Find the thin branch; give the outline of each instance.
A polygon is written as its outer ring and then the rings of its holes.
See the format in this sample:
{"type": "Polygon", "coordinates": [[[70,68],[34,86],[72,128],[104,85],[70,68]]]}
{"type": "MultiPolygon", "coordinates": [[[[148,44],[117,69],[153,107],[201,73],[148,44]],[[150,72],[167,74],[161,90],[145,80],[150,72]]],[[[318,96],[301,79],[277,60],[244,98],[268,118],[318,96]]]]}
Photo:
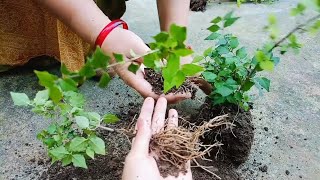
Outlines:
{"type": "Polygon", "coordinates": [[[101,126],[97,126],[100,128],[111,132],[115,132],[115,130],[111,128],[102,126],[100,125],[101,126]]]}

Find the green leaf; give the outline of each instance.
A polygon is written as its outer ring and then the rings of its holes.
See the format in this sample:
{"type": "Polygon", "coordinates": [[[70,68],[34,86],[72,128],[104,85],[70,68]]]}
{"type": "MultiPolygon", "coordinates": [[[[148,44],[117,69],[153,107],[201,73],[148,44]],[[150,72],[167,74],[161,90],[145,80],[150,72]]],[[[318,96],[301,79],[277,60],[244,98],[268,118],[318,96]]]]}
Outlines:
{"type": "Polygon", "coordinates": [[[56,125],[52,124],[48,127],[47,132],[52,135],[53,134],[55,134],[57,129],[56,125]]]}
{"type": "Polygon", "coordinates": [[[228,96],[234,92],[234,90],[229,87],[225,86],[219,86],[221,87],[216,87],[218,88],[214,91],[217,93],[223,96],[224,97],[228,96]]]}
{"type": "Polygon", "coordinates": [[[40,91],[37,93],[35,98],[34,99],[34,103],[37,105],[44,105],[49,98],[49,91],[47,88],[46,90],[40,91]]]}
{"type": "Polygon", "coordinates": [[[75,119],[78,126],[82,129],[88,128],[89,126],[89,121],[86,117],[82,116],[76,116],[75,119]]]}
{"type": "Polygon", "coordinates": [[[78,90],[77,87],[78,84],[73,80],[69,78],[64,78],[66,79],[59,79],[58,84],[59,82],[59,85],[63,91],[76,91],[78,90]]]}
{"type": "Polygon", "coordinates": [[[81,167],[87,169],[87,167],[85,159],[83,155],[79,154],[73,154],[72,157],[72,162],[75,167],[81,167]]]}
{"type": "Polygon", "coordinates": [[[166,79],[171,81],[171,80],[176,73],[177,73],[180,68],[180,60],[179,56],[178,56],[174,54],[170,54],[167,61],[167,65],[165,69],[164,68],[163,77],[166,79]],[[169,75],[170,77],[166,76],[169,75]]]}
{"type": "Polygon", "coordinates": [[[220,55],[227,54],[230,52],[228,48],[227,47],[222,45],[223,46],[218,46],[216,49],[220,55]]]}
{"type": "Polygon", "coordinates": [[[65,64],[62,63],[60,69],[61,73],[64,75],[70,75],[71,73],[71,71],[69,71],[65,64]]]}
{"type": "Polygon", "coordinates": [[[274,63],[271,61],[263,61],[259,63],[260,68],[264,70],[272,71],[274,68],[274,63]]]}
{"type": "Polygon", "coordinates": [[[269,61],[269,59],[266,54],[262,51],[257,51],[255,55],[255,59],[256,58],[258,62],[269,61]]]}
{"type": "Polygon", "coordinates": [[[172,52],[179,56],[184,57],[192,54],[194,52],[190,49],[179,49],[175,50],[172,52]]]}
{"type": "Polygon", "coordinates": [[[65,99],[67,100],[67,104],[68,102],[71,106],[81,108],[84,106],[84,98],[82,94],[76,92],[70,91],[68,92],[64,92],[65,99]]]}
{"type": "Polygon", "coordinates": [[[177,87],[175,88],[179,88],[184,82],[186,78],[184,73],[182,71],[178,71],[174,77],[173,76],[172,82],[171,84],[175,86],[177,87]]]}
{"type": "Polygon", "coordinates": [[[204,51],[203,56],[206,57],[210,55],[212,51],[212,47],[210,47],[204,51]]]}
{"type": "Polygon", "coordinates": [[[53,102],[57,103],[62,99],[63,95],[59,87],[55,85],[54,85],[50,87],[49,88],[49,96],[52,100],[53,102]]]}
{"type": "Polygon", "coordinates": [[[101,68],[106,68],[110,60],[110,57],[104,54],[104,53],[100,47],[96,47],[96,49],[91,58],[89,58],[90,63],[94,69],[101,68]]]}
{"type": "Polygon", "coordinates": [[[236,51],[236,56],[240,58],[241,59],[248,57],[247,56],[247,52],[245,48],[243,47],[239,49],[236,51]]]}
{"type": "Polygon", "coordinates": [[[112,114],[106,114],[105,116],[104,114],[103,121],[104,122],[107,124],[111,123],[115,123],[119,121],[120,120],[116,115],[112,114]]]}
{"type": "Polygon", "coordinates": [[[205,59],[204,58],[203,56],[196,56],[195,58],[194,56],[192,63],[197,63],[205,59]]]}
{"type": "Polygon", "coordinates": [[[256,79],[259,84],[260,85],[269,92],[270,84],[270,80],[264,77],[258,77],[260,78],[256,78],[256,79]]]}
{"type": "Polygon", "coordinates": [[[88,142],[87,144],[87,139],[83,137],[76,137],[72,139],[69,147],[69,150],[73,152],[81,152],[86,150],[87,148],[88,142]]]}
{"type": "Polygon", "coordinates": [[[236,37],[231,37],[230,42],[230,47],[233,49],[237,48],[239,44],[238,38],[236,37]]]}
{"type": "Polygon", "coordinates": [[[156,53],[153,53],[145,55],[143,59],[144,59],[143,63],[146,67],[150,68],[154,68],[155,66],[155,61],[158,60],[159,60],[159,58],[156,53]]]}
{"type": "Polygon", "coordinates": [[[217,75],[211,72],[207,71],[206,71],[202,73],[202,75],[207,82],[214,82],[217,77],[217,75]]]}
{"type": "Polygon", "coordinates": [[[225,21],[224,26],[224,27],[228,27],[235,23],[239,18],[240,17],[235,17],[237,18],[230,18],[225,21]]]}
{"type": "Polygon", "coordinates": [[[153,37],[156,41],[157,42],[166,42],[168,40],[169,36],[170,35],[166,32],[160,32],[160,33],[153,37]]]}
{"type": "Polygon", "coordinates": [[[207,29],[212,32],[215,32],[221,29],[220,28],[218,25],[215,24],[213,25],[208,28],[207,29]]]}
{"type": "Polygon", "coordinates": [[[94,69],[91,65],[90,63],[87,63],[80,69],[79,74],[80,76],[84,76],[85,77],[90,78],[96,75],[96,71],[94,69]]]}
{"type": "Polygon", "coordinates": [[[104,141],[100,138],[96,136],[91,136],[89,139],[89,145],[95,153],[103,155],[105,155],[105,145],[104,141]]]}
{"type": "Polygon", "coordinates": [[[65,156],[69,154],[69,153],[64,146],[59,146],[59,147],[51,149],[50,151],[49,149],[49,154],[55,158],[56,159],[60,160],[65,157],[65,156]]]}
{"type": "Polygon", "coordinates": [[[205,40],[214,40],[220,37],[221,35],[221,34],[215,32],[211,33],[207,38],[206,36],[205,40]]]}
{"type": "Polygon", "coordinates": [[[86,149],[86,153],[90,158],[94,159],[94,151],[89,147],[86,149]]]}
{"type": "Polygon", "coordinates": [[[139,70],[140,66],[136,64],[132,63],[131,63],[128,68],[129,71],[135,74],[137,74],[135,73],[139,70]]]}
{"type": "Polygon", "coordinates": [[[70,164],[71,164],[72,160],[72,155],[69,155],[65,157],[61,160],[62,162],[62,166],[66,166],[70,164]]]}
{"type": "Polygon", "coordinates": [[[88,118],[91,120],[96,121],[100,121],[101,118],[99,114],[95,112],[88,112],[87,115],[88,113],[88,118]]]}
{"type": "Polygon", "coordinates": [[[243,91],[249,91],[254,84],[255,83],[249,80],[245,82],[242,88],[243,91]]]}
{"type": "Polygon", "coordinates": [[[124,62],[124,59],[122,54],[113,53],[113,55],[115,59],[118,63],[124,62]]]}
{"type": "Polygon", "coordinates": [[[171,84],[171,80],[169,83],[165,78],[164,83],[164,88],[163,92],[166,93],[172,88],[175,86],[172,82],[171,84]]]}
{"type": "Polygon", "coordinates": [[[296,8],[292,8],[290,13],[292,17],[293,16],[296,16],[300,14],[303,14],[304,10],[305,12],[306,6],[300,3],[299,3],[296,8]]]}
{"type": "Polygon", "coordinates": [[[30,101],[28,97],[25,93],[18,93],[10,92],[11,97],[14,103],[14,105],[19,106],[28,106],[30,103],[30,101]]]}
{"type": "Polygon", "coordinates": [[[223,18],[225,20],[230,19],[232,16],[234,12],[232,11],[228,12],[223,18]]]}
{"type": "Polygon", "coordinates": [[[100,77],[99,85],[98,83],[99,87],[103,88],[107,86],[111,80],[111,79],[108,73],[104,72],[101,78],[100,77]]]}
{"type": "Polygon", "coordinates": [[[217,17],[210,22],[216,24],[218,23],[223,19],[219,16],[217,17]]]}
{"type": "Polygon", "coordinates": [[[198,73],[203,71],[204,69],[203,67],[195,64],[184,64],[182,67],[181,71],[186,75],[188,76],[192,76],[198,73]]]}
{"type": "Polygon", "coordinates": [[[39,84],[45,87],[50,87],[54,85],[55,84],[55,80],[59,79],[58,78],[58,77],[49,73],[45,71],[38,71],[36,70],[34,71],[37,76],[39,80],[39,84]]]}
{"type": "Polygon", "coordinates": [[[186,40],[187,35],[187,31],[186,27],[177,26],[176,24],[172,24],[170,27],[170,31],[169,31],[171,36],[179,42],[182,43],[186,40]]]}
{"type": "Polygon", "coordinates": [[[272,14],[268,16],[268,21],[270,25],[274,25],[277,24],[277,19],[275,15],[273,14],[272,14]]]}

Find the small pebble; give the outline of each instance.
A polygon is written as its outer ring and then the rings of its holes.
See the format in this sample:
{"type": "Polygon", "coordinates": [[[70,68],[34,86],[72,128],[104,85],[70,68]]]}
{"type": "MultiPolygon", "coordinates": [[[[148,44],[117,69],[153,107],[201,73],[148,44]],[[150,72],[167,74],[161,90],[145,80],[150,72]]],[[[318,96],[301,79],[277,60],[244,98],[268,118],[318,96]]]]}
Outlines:
{"type": "Polygon", "coordinates": [[[268,166],[266,165],[259,167],[259,170],[262,172],[267,172],[268,168],[268,166]]]}
{"type": "Polygon", "coordinates": [[[264,130],[267,131],[268,131],[268,127],[264,127],[264,130]]]}
{"type": "Polygon", "coordinates": [[[285,171],[286,175],[289,175],[291,173],[287,170],[285,171]]]}

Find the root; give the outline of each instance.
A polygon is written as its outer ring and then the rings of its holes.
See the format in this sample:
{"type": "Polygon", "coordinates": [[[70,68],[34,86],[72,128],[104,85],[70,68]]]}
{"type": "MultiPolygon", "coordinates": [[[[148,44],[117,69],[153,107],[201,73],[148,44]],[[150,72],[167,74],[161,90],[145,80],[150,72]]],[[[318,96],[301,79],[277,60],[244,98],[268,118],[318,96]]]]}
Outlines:
{"type": "MultiPolygon", "coordinates": [[[[203,145],[200,141],[200,137],[204,136],[204,133],[209,131],[220,126],[230,124],[226,119],[227,115],[226,115],[216,117],[208,122],[204,122],[201,126],[197,126],[190,124],[188,128],[183,127],[171,128],[167,128],[165,127],[163,131],[157,134],[153,135],[150,144],[150,151],[154,153],[157,157],[158,165],[163,163],[168,164],[168,163],[176,169],[175,172],[185,172],[187,169],[186,165],[189,161],[193,161],[200,158],[205,160],[204,156],[210,153],[210,150],[214,147],[220,146],[222,144],[217,143],[210,145],[203,145]]],[[[166,172],[171,175],[178,175],[176,174],[170,174],[170,172],[166,172]]],[[[205,171],[209,171],[207,168],[205,171]]],[[[214,174],[212,171],[210,174],[214,174]]]]}

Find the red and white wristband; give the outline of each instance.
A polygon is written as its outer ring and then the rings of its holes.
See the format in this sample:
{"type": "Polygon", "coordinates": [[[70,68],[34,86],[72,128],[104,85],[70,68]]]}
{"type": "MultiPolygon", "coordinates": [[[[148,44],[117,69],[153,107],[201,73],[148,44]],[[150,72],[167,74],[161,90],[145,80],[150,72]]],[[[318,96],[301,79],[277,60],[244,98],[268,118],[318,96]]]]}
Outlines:
{"type": "Polygon", "coordinates": [[[120,19],[116,20],[114,20],[112,21],[104,27],[104,28],[100,33],[97,38],[95,42],[95,45],[101,47],[104,41],[110,33],[112,30],[121,25],[122,25],[123,29],[124,29],[128,30],[128,26],[126,22],[120,19]]]}

